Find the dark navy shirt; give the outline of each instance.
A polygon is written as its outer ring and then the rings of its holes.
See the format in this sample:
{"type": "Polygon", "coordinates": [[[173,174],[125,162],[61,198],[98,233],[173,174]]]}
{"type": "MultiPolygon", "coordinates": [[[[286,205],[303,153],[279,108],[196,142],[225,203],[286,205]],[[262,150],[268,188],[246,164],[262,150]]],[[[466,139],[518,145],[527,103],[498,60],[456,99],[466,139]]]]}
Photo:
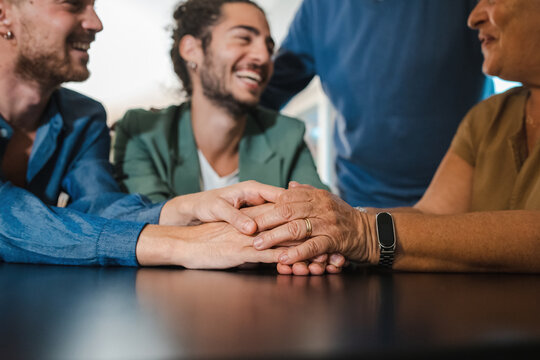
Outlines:
{"type": "MultiPolygon", "coordinates": [[[[112,175],[109,159],[110,140],[105,111],[101,104],[75,92],[62,88],[54,92],[38,130],[29,160],[26,180],[27,185],[25,189],[12,185],[0,171],[0,261],[15,262],[83,265],[120,265],[137,266],[135,248],[139,234],[146,223],[158,223],[162,204],[153,205],[146,199],[138,195],[128,195],[121,192],[112,175]],[[68,194],[71,200],[66,208],[56,207],[60,192],[68,194]]],[[[4,158],[5,149],[14,131],[0,115],[0,160],[4,158]]]]}
{"type": "Polygon", "coordinates": [[[316,75],[320,77],[323,88],[338,113],[335,126],[336,170],[340,195],[352,205],[384,207],[412,205],[421,197],[446,151],[461,119],[469,108],[493,92],[493,82],[481,73],[482,57],[477,33],[467,28],[467,17],[477,2],[473,0],[304,0],[276,57],[275,72],[263,97],[262,104],[277,109],[281,107],[316,75]]]}

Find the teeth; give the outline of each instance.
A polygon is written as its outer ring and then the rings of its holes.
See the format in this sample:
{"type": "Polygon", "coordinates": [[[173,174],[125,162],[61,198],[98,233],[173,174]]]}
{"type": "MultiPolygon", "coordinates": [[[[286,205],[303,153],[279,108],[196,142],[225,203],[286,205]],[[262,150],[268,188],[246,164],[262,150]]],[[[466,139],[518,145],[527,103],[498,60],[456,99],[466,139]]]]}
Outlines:
{"type": "Polygon", "coordinates": [[[72,47],[77,50],[80,50],[85,51],[89,50],[90,46],[90,44],[85,42],[74,42],[73,44],[72,42],[72,47]]]}
{"type": "Polygon", "coordinates": [[[259,83],[262,81],[262,77],[257,73],[252,71],[246,70],[240,70],[242,71],[237,71],[236,74],[239,77],[243,79],[249,80],[254,82],[259,83]]]}

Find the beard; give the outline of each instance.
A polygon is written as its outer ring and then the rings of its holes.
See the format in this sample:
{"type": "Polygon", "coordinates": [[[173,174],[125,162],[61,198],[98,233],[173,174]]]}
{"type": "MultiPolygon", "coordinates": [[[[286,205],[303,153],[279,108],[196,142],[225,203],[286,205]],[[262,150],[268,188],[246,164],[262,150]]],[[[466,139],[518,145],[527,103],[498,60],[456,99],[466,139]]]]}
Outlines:
{"type": "Polygon", "coordinates": [[[21,45],[21,49],[16,62],[15,72],[23,79],[32,81],[36,81],[41,85],[47,87],[55,87],[65,82],[72,81],[80,82],[88,79],[90,73],[86,65],[87,61],[81,61],[80,65],[74,65],[67,51],[58,51],[40,48],[35,39],[21,39],[20,43],[25,45],[21,45]]]}
{"type": "Polygon", "coordinates": [[[235,98],[233,94],[225,88],[224,81],[226,70],[222,69],[221,74],[217,73],[216,68],[213,64],[211,54],[208,52],[202,67],[200,69],[201,86],[204,94],[212,103],[228,112],[230,114],[236,117],[241,117],[254,110],[258,106],[258,101],[243,101],[235,98]]]}

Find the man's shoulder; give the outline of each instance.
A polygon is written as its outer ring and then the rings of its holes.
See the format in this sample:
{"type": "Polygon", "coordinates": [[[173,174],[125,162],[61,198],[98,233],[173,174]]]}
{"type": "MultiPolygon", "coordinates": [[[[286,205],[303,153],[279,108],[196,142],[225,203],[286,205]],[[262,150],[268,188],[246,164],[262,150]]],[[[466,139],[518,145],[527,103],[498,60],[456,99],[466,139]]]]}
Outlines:
{"type": "Polygon", "coordinates": [[[301,120],[285,115],[273,110],[268,109],[261,107],[257,107],[257,122],[261,128],[272,147],[277,151],[287,153],[293,151],[304,142],[305,125],[301,120]]]}
{"type": "Polygon", "coordinates": [[[185,107],[182,105],[172,105],[168,107],[160,109],[153,108],[149,109],[137,108],[129,109],[117,123],[115,126],[120,127],[125,131],[133,134],[138,133],[146,132],[154,130],[159,131],[159,129],[164,128],[177,118],[177,114],[185,107]]]}
{"type": "Polygon", "coordinates": [[[257,109],[257,117],[260,123],[264,130],[268,130],[279,133],[282,131],[287,131],[303,135],[305,128],[304,122],[299,119],[285,115],[277,111],[263,107],[259,106],[257,109]]]}
{"type": "Polygon", "coordinates": [[[61,87],[53,95],[57,100],[57,104],[64,118],[71,119],[75,119],[83,117],[89,117],[99,115],[105,119],[105,110],[102,104],[98,101],[73,90],[61,87]]]}

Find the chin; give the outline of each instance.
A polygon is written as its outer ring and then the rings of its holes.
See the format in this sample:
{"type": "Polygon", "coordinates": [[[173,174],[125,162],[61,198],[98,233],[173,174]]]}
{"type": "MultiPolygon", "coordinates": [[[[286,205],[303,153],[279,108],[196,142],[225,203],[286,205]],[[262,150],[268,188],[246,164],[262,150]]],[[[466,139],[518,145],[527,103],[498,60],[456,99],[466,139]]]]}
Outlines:
{"type": "Polygon", "coordinates": [[[74,75],[69,81],[76,82],[81,82],[85,81],[89,78],[90,74],[89,72],[85,72],[87,73],[82,73],[74,75]]]}
{"type": "Polygon", "coordinates": [[[90,75],[90,74],[89,70],[85,67],[84,68],[74,69],[73,69],[67,74],[66,75],[66,82],[82,82],[88,79],[90,75]]]}
{"type": "Polygon", "coordinates": [[[499,76],[501,72],[501,66],[500,62],[497,62],[495,58],[494,60],[493,57],[487,57],[489,58],[485,58],[482,66],[482,70],[486,75],[493,76],[499,76]]]}
{"type": "Polygon", "coordinates": [[[237,102],[250,106],[257,106],[260,101],[260,95],[252,95],[248,96],[236,96],[234,97],[237,102]]]}

